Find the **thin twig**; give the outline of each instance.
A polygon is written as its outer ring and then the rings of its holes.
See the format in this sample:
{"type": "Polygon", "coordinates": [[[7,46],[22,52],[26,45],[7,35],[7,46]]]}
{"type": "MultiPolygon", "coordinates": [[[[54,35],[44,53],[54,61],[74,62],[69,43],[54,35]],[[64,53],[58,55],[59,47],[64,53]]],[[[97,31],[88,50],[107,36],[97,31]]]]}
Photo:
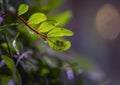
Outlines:
{"type": "Polygon", "coordinates": [[[5,34],[6,33],[3,33],[4,39],[7,45],[7,47],[10,57],[12,57],[12,54],[10,48],[7,37],[5,34]]]}
{"type": "Polygon", "coordinates": [[[48,37],[48,36],[40,33],[29,25],[27,21],[25,21],[22,17],[17,14],[8,14],[4,13],[6,14],[2,14],[2,17],[11,16],[17,17],[19,19],[24,23],[27,27],[38,35],[40,35],[40,36],[45,38],[46,40],[48,37]]]}

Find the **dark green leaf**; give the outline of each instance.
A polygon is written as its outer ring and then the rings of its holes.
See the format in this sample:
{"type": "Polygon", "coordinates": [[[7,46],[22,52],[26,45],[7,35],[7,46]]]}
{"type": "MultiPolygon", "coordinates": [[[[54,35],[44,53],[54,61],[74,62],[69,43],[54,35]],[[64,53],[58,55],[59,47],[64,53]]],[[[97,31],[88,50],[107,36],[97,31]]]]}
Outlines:
{"type": "Polygon", "coordinates": [[[58,63],[56,59],[54,58],[49,57],[47,56],[43,56],[43,61],[49,65],[49,66],[53,68],[57,68],[58,67],[58,63]]]}
{"type": "Polygon", "coordinates": [[[11,71],[13,73],[14,73],[15,65],[14,66],[14,61],[10,58],[4,55],[2,55],[2,58],[7,66],[11,71]]]}
{"type": "Polygon", "coordinates": [[[41,71],[41,76],[43,76],[49,73],[49,69],[45,68],[42,68],[41,71]]]}
{"type": "Polygon", "coordinates": [[[11,76],[7,76],[2,74],[1,76],[0,74],[0,84],[3,85],[8,85],[9,80],[13,78],[11,76]]]}
{"type": "Polygon", "coordinates": [[[11,71],[17,84],[18,85],[20,85],[20,75],[18,71],[17,71],[13,60],[10,58],[4,55],[2,55],[2,58],[7,66],[11,71]]]}
{"type": "Polygon", "coordinates": [[[16,72],[14,76],[14,80],[16,81],[17,85],[21,85],[21,80],[19,72],[16,70],[16,72]]]}
{"type": "Polygon", "coordinates": [[[49,0],[48,3],[48,8],[51,9],[55,9],[60,6],[60,5],[62,2],[62,0],[56,0],[58,1],[54,0],[49,0]]]}

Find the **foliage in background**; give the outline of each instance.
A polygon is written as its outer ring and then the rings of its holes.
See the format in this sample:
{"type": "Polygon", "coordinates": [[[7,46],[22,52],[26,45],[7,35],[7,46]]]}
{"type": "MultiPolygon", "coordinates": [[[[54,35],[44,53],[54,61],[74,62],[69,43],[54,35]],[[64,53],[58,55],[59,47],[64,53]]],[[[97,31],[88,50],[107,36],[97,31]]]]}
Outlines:
{"type": "MultiPolygon", "coordinates": [[[[46,83],[47,80],[43,78],[47,78],[48,79],[49,73],[51,73],[50,70],[54,69],[58,70],[58,72],[52,76],[57,77],[58,73],[59,73],[58,66],[53,64],[52,63],[48,58],[47,56],[47,52],[43,50],[46,48],[49,48],[51,52],[52,50],[53,49],[57,51],[64,51],[70,48],[71,45],[70,42],[65,39],[63,39],[63,36],[71,36],[73,35],[72,31],[69,30],[62,27],[60,26],[64,26],[70,18],[70,17],[65,18],[65,19],[61,17],[68,16],[72,15],[71,14],[70,12],[65,13],[55,16],[50,17],[45,16],[48,15],[50,13],[44,14],[44,10],[48,11],[48,12],[58,7],[59,3],[61,3],[61,1],[57,2],[53,0],[49,0],[46,4],[46,5],[41,6],[42,13],[40,10],[33,12],[33,14],[30,15],[28,19],[23,16],[21,16],[28,12],[27,11],[31,12],[32,13],[31,11],[29,11],[29,6],[25,4],[21,4],[18,8],[17,14],[16,12],[12,13],[12,10],[10,10],[7,8],[7,3],[1,0],[1,14],[0,18],[1,18],[0,22],[1,26],[0,25],[1,34],[2,38],[1,36],[1,50],[0,48],[1,56],[1,61],[3,64],[0,69],[4,69],[5,67],[5,72],[4,72],[0,75],[4,77],[1,77],[0,80],[1,80],[1,84],[7,83],[11,78],[18,85],[24,85],[22,84],[28,85],[33,84],[36,79],[34,79],[34,76],[40,76],[42,80],[43,83],[46,83]],[[24,83],[23,76],[22,76],[26,71],[26,76],[32,76],[27,78],[24,78],[28,80],[24,83]],[[2,81],[1,79],[7,77],[9,77],[9,79],[2,81]],[[10,74],[9,75],[5,73],[7,69],[11,71],[10,72],[6,72],[10,74]],[[41,46],[41,44],[37,45],[39,43],[40,43],[42,42],[46,43],[41,46]],[[47,45],[48,42],[49,45],[52,49],[50,49],[47,45]],[[8,10],[5,10],[4,6],[6,6],[6,9],[8,9],[8,10]],[[45,56],[44,59],[42,59],[42,56],[45,56]],[[52,65],[53,68],[49,69],[52,65]],[[38,74],[36,75],[35,73],[37,72],[38,74]],[[42,47],[42,46],[46,46],[47,47],[42,47]],[[48,65],[47,64],[46,62],[48,62],[48,65]],[[6,65],[6,66],[4,65],[5,63],[6,65]],[[49,65],[51,65],[51,66],[47,66],[49,65]],[[33,74],[33,78],[32,75],[32,73],[33,74]],[[62,20],[59,19],[61,18],[62,20]]],[[[36,83],[41,83],[40,81],[36,81],[36,83]]],[[[37,6],[38,4],[37,2],[34,6],[37,6]]],[[[54,83],[58,81],[56,79],[56,81],[54,83]]],[[[33,6],[32,8],[30,9],[34,8],[33,6]]]]}
{"type": "MultiPolygon", "coordinates": [[[[67,36],[71,36],[74,34],[70,30],[65,28],[65,26],[68,22],[72,16],[72,12],[68,10],[64,12],[56,14],[55,11],[61,5],[62,1],[63,0],[31,0],[31,2],[28,0],[24,0],[22,1],[30,5],[17,3],[15,3],[20,5],[15,8],[14,7],[15,4],[10,4],[16,1],[7,2],[7,0],[1,0],[0,3],[1,3],[0,24],[0,54],[1,58],[0,65],[0,84],[3,85],[15,85],[15,83],[18,85],[74,85],[75,81],[74,76],[78,77],[77,75],[79,68],[83,68],[86,72],[93,67],[94,67],[93,63],[92,63],[85,59],[80,59],[77,57],[70,55],[71,52],[65,53],[60,51],[65,51],[69,49],[71,45],[69,41],[62,37],[67,36]],[[89,65],[85,63],[85,62],[89,62],[89,65]],[[65,79],[67,80],[63,80],[63,78],[65,79]]],[[[76,85],[82,85],[83,80],[76,80],[76,85]]]]}

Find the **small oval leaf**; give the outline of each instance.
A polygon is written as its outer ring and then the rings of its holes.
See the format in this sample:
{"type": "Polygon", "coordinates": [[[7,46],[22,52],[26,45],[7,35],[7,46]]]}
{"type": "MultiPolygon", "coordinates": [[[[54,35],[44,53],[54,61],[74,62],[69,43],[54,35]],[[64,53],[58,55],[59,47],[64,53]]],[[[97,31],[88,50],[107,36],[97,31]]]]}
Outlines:
{"type": "Polygon", "coordinates": [[[58,22],[59,22],[59,26],[63,26],[67,24],[71,18],[72,16],[72,15],[71,11],[66,11],[62,13],[57,15],[51,16],[50,19],[55,20],[58,22]]]}
{"type": "Polygon", "coordinates": [[[50,37],[54,37],[67,36],[72,36],[73,34],[74,33],[70,30],[63,28],[56,28],[52,30],[47,34],[49,38],[50,37]]]}
{"type": "Polygon", "coordinates": [[[18,9],[18,14],[21,15],[27,12],[29,7],[29,6],[25,4],[21,4],[18,9]]]}
{"type": "Polygon", "coordinates": [[[39,24],[39,23],[44,21],[48,18],[44,15],[46,14],[40,13],[35,13],[31,15],[28,21],[29,24],[39,24]]]}
{"type": "Polygon", "coordinates": [[[42,22],[38,29],[39,32],[47,32],[55,27],[51,24],[47,22],[43,22],[43,24],[42,22]]]}
{"type": "Polygon", "coordinates": [[[47,40],[50,47],[55,50],[58,51],[64,51],[68,50],[71,46],[71,43],[68,41],[62,38],[48,38],[48,40],[47,40]]]}

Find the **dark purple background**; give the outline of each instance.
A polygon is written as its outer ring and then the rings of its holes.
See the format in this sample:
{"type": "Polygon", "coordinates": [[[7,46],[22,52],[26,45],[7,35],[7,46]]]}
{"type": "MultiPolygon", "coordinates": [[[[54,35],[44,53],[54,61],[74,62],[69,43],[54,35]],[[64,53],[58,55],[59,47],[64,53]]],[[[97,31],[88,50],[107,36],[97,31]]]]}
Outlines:
{"type": "Polygon", "coordinates": [[[62,11],[68,9],[72,10],[73,14],[73,18],[72,19],[67,26],[69,28],[74,31],[74,36],[70,39],[72,42],[72,49],[73,49],[78,52],[89,57],[95,61],[100,67],[104,71],[105,71],[109,78],[112,80],[110,85],[120,85],[120,38],[118,35],[117,39],[113,40],[108,40],[101,37],[97,30],[95,26],[95,20],[96,14],[100,8],[102,6],[106,4],[112,4],[120,13],[120,0],[64,0],[64,3],[62,7],[61,8],[62,11]]]}

